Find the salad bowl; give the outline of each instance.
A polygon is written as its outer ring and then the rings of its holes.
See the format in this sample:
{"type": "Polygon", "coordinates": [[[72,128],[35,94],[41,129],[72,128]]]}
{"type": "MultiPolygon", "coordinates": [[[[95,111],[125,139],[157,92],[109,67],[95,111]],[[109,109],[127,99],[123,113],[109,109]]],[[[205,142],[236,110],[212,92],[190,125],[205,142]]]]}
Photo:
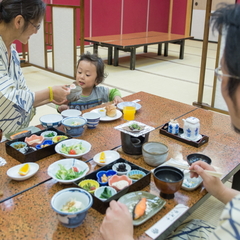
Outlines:
{"type": "Polygon", "coordinates": [[[78,180],[84,176],[88,173],[89,169],[88,165],[84,162],[73,158],[67,158],[69,159],[64,159],[57,161],[53,163],[49,166],[47,171],[49,176],[56,180],[57,181],[64,184],[70,184],[75,181],[78,180]]]}
{"type": "Polygon", "coordinates": [[[83,140],[77,139],[69,139],[60,142],[55,146],[55,150],[56,152],[64,157],[71,158],[78,158],[87,153],[91,150],[91,144],[88,142],[83,140]]]}

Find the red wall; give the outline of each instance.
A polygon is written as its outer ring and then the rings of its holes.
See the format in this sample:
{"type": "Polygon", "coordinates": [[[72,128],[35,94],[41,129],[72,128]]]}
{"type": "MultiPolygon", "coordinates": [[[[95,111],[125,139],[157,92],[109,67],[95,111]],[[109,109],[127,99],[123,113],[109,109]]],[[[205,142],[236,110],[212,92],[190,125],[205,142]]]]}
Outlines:
{"type": "MultiPolygon", "coordinates": [[[[87,37],[91,35],[94,36],[106,35],[121,34],[121,18],[123,14],[122,27],[122,33],[130,33],[146,31],[155,31],[168,32],[168,27],[170,0],[97,0],[85,0],[85,7],[84,11],[85,17],[85,22],[84,26],[85,30],[85,36],[87,37]],[[148,2],[149,4],[149,18],[147,19],[148,2]],[[92,11],[92,18],[90,21],[90,14],[92,11]],[[122,9],[122,2],[123,4],[123,12],[122,9]]],[[[180,34],[184,34],[185,30],[185,24],[187,0],[175,0],[173,3],[172,33],[180,34]]],[[[44,0],[48,4],[75,5],[80,6],[80,0],[44,0]]],[[[80,11],[78,11],[77,18],[77,30],[76,28],[78,45],[80,45],[80,11]]],[[[21,53],[21,44],[17,42],[17,50],[21,53]]],[[[50,20],[51,18],[49,9],[47,9],[47,19],[50,20]]]]}

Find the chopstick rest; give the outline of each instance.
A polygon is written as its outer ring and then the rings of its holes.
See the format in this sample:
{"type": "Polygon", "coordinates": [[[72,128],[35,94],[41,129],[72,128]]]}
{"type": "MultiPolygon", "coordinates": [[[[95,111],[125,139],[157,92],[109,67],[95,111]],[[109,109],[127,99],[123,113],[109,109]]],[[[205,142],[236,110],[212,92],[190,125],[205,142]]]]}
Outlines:
{"type": "MultiPolygon", "coordinates": [[[[167,165],[179,168],[186,170],[192,171],[193,172],[197,172],[194,170],[190,170],[189,167],[190,166],[179,164],[177,164],[169,162],[167,165]]],[[[208,170],[204,170],[204,172],[212,176],[220,178],[222,175],[222,173],[208,170]]]]}

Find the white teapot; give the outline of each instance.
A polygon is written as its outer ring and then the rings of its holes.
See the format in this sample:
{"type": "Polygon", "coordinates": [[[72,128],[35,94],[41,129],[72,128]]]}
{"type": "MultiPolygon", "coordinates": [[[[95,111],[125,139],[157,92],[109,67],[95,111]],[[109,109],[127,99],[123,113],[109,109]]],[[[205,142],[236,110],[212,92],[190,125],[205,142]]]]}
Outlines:
{"type": "Polygon", "coordinates": [[[184,133],[184,137],[190,140],[195,140],[199,137],[200,123],[199,119],[194,117],[190,117],[186,119],[182,119],[184,122],[184,127],[183,129],[184,133]]]}

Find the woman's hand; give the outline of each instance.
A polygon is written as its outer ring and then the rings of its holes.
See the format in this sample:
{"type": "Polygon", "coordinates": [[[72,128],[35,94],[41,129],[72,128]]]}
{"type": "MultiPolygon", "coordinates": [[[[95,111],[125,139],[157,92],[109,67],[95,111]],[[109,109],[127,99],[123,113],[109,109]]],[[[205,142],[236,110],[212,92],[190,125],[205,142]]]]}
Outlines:
{"type": "Polygon", "coordinates": [[[132,217],[128,210],[127,206],[119,202],[115,202],[114,200],[110,202],[110,205],[106,212],[106,214],[103,220],[102,224],[100,228],[100,231],[104,239],[105,240],[113,240],[111,239],[118,240],[133,240],[133,228],[132,217]]]}
{"type": "Polygon", "coordinates": [[[119,104],[117,103],[123,102],[122,98],[119,96],[115,96],[114,100],[113,101],[114,104],[119,104]]]}
{"type": "Polygon", "coordinates": [[[53,95],[53,102],[59,105],[66,102],[66,96],[70,94],[70,89],[68,87],[64,86],[54,86],[52,87],[53,95]]]}

